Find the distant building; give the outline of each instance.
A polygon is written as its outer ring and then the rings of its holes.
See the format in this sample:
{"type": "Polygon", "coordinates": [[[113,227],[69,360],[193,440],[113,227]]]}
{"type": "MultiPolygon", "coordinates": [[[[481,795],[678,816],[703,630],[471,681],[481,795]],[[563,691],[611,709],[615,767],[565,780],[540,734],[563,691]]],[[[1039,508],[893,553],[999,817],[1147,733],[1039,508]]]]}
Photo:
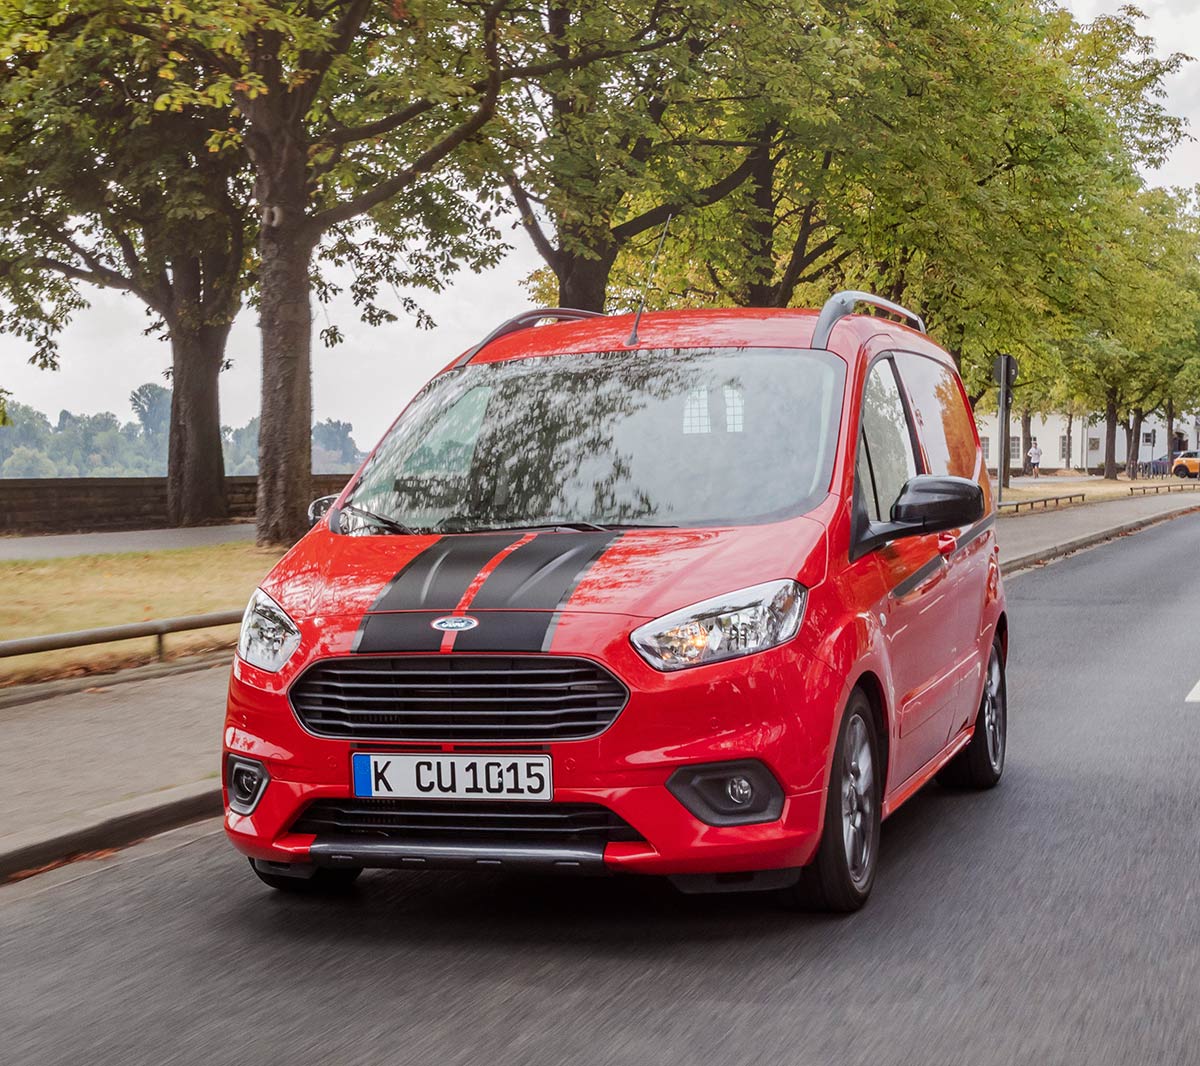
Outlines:
{"type": "MultiPolygon", "coordinates": [[[[1106,428],[1102,415],[1092,425],[1086,416],[1069,420],[1066,414],[1051,413],[1045,415],[1033,414],[1031,421],[1032,437],[1037,440],[1042,451],[1042,469],[1083,468],[1085,455],[1088,470],[1103,466],[1106,428]]],[[[1147,462],[1165,457],[1167,452],[1167,430],[1165,417],[1155,416],[1145,418],[1142,427],[1138,461],[1147,462]]],[[[980,414],[976,416],[986,465],[993,470],[997,468],[1000,444],[999,422],[996,414],[980,414]]],[[[1200,447],[1197,421],[1190,415],[1175,418],[1175,453],[1200,447]]],[[[1010,468],[1021,468],[1024,463],[1020,416],[1011,417],[1009,442],[1010,468]]],[[[1124,467],[1127,455],[1125,427],[1118,424],[1116,436],[1116,463],[1124,467]]]]}

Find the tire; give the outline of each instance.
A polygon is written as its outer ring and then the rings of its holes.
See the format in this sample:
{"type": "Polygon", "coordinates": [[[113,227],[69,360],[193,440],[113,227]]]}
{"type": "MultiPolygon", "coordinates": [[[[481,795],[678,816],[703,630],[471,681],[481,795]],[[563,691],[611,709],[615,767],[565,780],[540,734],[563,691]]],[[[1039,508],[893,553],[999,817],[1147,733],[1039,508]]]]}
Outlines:
{"type": "Polygon", "coordinates": [[[1007,740],[1007,697],[1004,653],[998,636],[994,641],[990,652],[984,689],[971,743],[937,775],[938,782],[946,787],[981,790],[993,788],[1000,782],[1005,764],[1007,740]]]}
{"type": "Polygon", "coordinates": [[[262,871],[251,858],[250,864],[255,874],[263,883],[276,890],[286,893],[304,895],[334,895],[346,892],[363,872],[362,868],[337,868],[317,867],[311,877],[300,877],[262,871]]]}
{"type": "Polygon", "coordinates": [[[1173,471],[1174,475],[1181,478],[1186,478],[1192,476],[1186,466],[1177,466],[1173,471]]]}
{"type": "Polygon", "coordinates": [[[825,819],[820,843],[813,862],[802,870],[800,882],[782,893],[785,905],[806,909],[845,913],[859,910],[867,901],[875,879],[881,830],[882,765],[874,714],[866,694],[857,688],[849,700],[839,729],[827,791],[825,819]]]}

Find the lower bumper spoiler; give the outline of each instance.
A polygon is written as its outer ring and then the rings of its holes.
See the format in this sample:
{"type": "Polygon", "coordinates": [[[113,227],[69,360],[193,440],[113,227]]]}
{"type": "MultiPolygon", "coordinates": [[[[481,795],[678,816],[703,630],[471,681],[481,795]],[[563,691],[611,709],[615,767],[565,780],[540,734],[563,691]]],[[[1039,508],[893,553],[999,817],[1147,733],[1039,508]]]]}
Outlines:
{"type": "Polygon", "coordinates": [[[309,859],[318,866],[342,867],[430,869],[492,869],[601,875],[609,873],[604,861],[604,845],[508,845],[484,843],[448,843],[441,841],[408,840],[402,843],[349,836],[317,838],[309,847],[309,859]]]}

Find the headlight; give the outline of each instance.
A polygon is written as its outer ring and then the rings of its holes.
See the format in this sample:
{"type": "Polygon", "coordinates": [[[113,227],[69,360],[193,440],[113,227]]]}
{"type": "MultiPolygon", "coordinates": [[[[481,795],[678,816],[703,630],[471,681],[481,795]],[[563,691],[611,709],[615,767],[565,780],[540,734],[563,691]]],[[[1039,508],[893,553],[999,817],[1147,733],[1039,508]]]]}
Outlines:
{"type": "Polygon", "coordinates": [[[636,649],[649,664],[659,670],[668,671],[715,662],[764,650],[789,640],[798,630],[804,611],[807,591],[794,580],[778,580],[735,591],[680,610],[642,626],[632,632],[631,639],[636,649]]]}
{"type": "Polygon", "coordinates": [[[276,672],[283,666],[295,651],[300,641],[300,634],[296,626],[279,605],[260,589],[252,595],[243,617],[237,650],[240,657],[249,664],[269,672],[276,672]]]}

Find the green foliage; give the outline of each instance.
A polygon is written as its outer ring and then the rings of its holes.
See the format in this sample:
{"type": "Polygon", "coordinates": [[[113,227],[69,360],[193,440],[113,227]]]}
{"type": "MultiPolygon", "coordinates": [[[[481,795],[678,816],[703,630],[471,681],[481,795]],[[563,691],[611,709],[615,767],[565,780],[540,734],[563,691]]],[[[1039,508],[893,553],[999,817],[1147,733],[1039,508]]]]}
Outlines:
{"type": "Polygon", "coordinates": [[[353,430],[352,424],[327,418],[323,422],[314,424],[312,434],[314,450],[314,472],[326,472],[318,467],[332,463],[339,464],[338,470],[355,466],[359,452],[351,435],[353,430]]]}
{"type": "Polygon", "coordinates": [[[130,403],[144,434],[148,439],[165,440],[169,431],[171,412],[171,390],[154,383],[147,383],[140,386],[130,394],[130,403]]]}
{"type": "MultiPolygon", "coordinates": [[[[9,421],[0,428],[0,478],[93,477],[161,477],[166,475],[171,393],[160,385],[148,383],[133,391],[130,398],[136,420],[122,423],[114,414],[79,415],[63,410],[53,424],[46,415],[18,401],[8,404],[9,421]]],[[[314,473],[339,473],[355,470],[362,457],[352,436],[353,426],[347,422],[328,419],[313,426],[314,473]]],[[[254,418],[241,428],[221,427],[227,475],[255,475],[258,471],[258,418],[254,418]]]]}
{"type": "Polygon", "coordinates": [[[77,415],[62,410],[56,423],[51,423],[45,415],[21,403],[14,402],[10,404],[8,425],[0,428],[0,477],[164,476],[166,472],[166,442],[149,439],[135,422],[122,424],[113,414],[77,415]]]}
{"type": "MultiPolygon", "coordinates": [[[[989,374],[995,354],[1012,351],[1022,360],[1017,402],[1035,408],[1057,403],[1096,404],[1098,378],[1122,380],[1123,403],[1152,402],[1153,382],[1175,378],[1154,353],[1170,349],[1178,358],[1196,339],[1191,273],[1198,248],[1194,207],[1186,196],[1144,191],[1137,167],[1157,165],[1183,135],[1184,123],[1163,108],[1164,81],[1186,61],[1180,54],[1158,58],[1152,41],[1138,33],[1139,12],[1129,7],[1081,26],[1065,12],[1026,0],[845,4],[809,3],[807,29],[763,46],[785,91],[739,99],[715,125],[733,135],[755,128],[772,131],[771,149],[762,151],[746,181],[717,203],[676,220],[659,273],[662,300],[698,305],[815,306],[840,287],[874,290],[922,310],[936,338],[956,356],[972,396],[994,403],[989,374]]],[[[649,234],[618,257],[612,281],[618,293],[639,289],[649,260],[649,234]]],[[[717,137],[710,121],[687,132],[717,137]]],[[[648,187],[635,195],[653,205],[658,194],[648,187]]],[[[576,190],[567,182],[558,195],[569,199],[576,190]]]]}
{"type": "Polygon", "coordinates": [[[56,364],[56,335],[86,303],[84,289],[89,285],[122,289],[140,298],[153,315],[151,328],[192,335],[204,326],[227,325],[236,313],[253,264],[245,251],[254,234],[247,157],[237,146],[210,151],[211,117],[193,108],[167,113],[154,108],[162,83],[158,65],[129,39],[107,32],[106,4],[0,0],[0,265],[0,332],[12,333],[34,346],[32,360],[45,367],[56,364]]]}

